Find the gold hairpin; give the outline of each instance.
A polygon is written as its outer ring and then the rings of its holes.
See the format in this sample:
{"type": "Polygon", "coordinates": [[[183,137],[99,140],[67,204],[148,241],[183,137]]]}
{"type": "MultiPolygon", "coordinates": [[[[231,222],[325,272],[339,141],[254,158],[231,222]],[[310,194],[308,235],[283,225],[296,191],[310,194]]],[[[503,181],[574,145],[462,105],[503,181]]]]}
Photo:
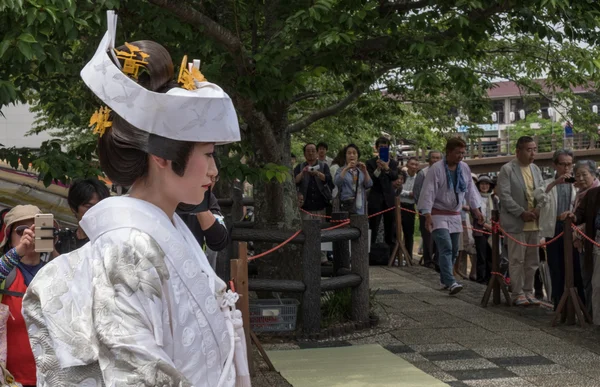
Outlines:
{"type": "Polygon", "coordinates": [[[100,137],[102,137],[106,130],[108,128],[112,126],[112,122],[109,119],[109,113],[112,111],[107,107],[102,107],[95,111],[91,117],[89,127],[95,126],[93,132],[95,134],[99,134],[100,137]]]}
{"type": "Polygon", "coordinates": [[[126,42],[125,45],[129,50],[129,52],[121,51],[114,49],[117,57],[118,58],[124,61],[123,65],[122,70],[125,74],[129,75],[135,79],[137,79],[139,74],[140,68],[145,68],[144,65],[149,64],[147,60],[150,55],[144,52],[138,47],[134,45],[130,44],[126,42]],[[141,60],[137,59],[138,54],[141,60]]]}
{"type": "Polygon", "coordinates": [[[191,72],[187,69],[187,55],[184,55],[181,65],[177,82],[182,85],[182,88],[189,90],[195,90],[196,88],[194,81],[203,82],[207,81],[203,74],[202,74],[198,68],[192,67],[191,72]]]}

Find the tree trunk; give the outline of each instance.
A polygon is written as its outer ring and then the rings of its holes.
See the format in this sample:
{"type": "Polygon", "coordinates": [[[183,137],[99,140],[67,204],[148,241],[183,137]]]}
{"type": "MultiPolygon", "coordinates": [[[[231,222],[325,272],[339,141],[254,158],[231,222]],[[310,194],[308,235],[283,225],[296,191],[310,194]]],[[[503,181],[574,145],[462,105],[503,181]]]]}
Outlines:
{"type": "MultiPolygon", "coordinates": [[[[254,185],[255,211],[255,227],[268,229],[291,230],[295,231],[301,228],[301,224],[297,204],[296,188],[293,178],[281,184],[276,181],[267,183],[261,182],[254,185]]],[[[256,151],[254,162],[258,165],[263,165],[267,163],[273,163],[281,165],[289,165],[290,159],[291,136],[287,130],[286,109],[282,109],[278,114],[272,114],[271,118],[276,117],[272,123],[271,130],[249,130],[252,145],[256,151]],[[263,135],[274,134],[278,149],[264,149],[269,142],[263,135]]],[[[259,277],[273,279],[301,279],[301,246],[288,244],[289,245],[257,260],[259,277]]],[[[273,247],[273,244],[261,243],[255,245],[256,252],[259,253],[273,247]]]]}

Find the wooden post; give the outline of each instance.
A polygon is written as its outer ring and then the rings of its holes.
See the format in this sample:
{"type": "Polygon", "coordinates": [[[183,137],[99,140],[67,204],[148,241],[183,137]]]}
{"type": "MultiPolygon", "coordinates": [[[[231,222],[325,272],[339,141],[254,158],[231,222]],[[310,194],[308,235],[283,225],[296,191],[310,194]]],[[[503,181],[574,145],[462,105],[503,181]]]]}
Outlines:
{"type": "MultiPolygon", "coordinates": [[[[232,206],[230,214],[231,214],[232,222],[236,222],[242,220],[244,215],[243,208],[243,188],[238,184],[234,184],[232,192],[232,206]]],[[[232,253],[231,257],[239,256],[237,249],[238,249],[238,244],[234,243],[232,245],[232,253]]]]}
{"type": "Polygon", "coordinates": [[[475,148],[474,141],[472,140],[469,141],[470,154],[470,158],[473,159],[475,155],[475,148]]]}
{"type": "Polygon", "coordinates": [[[497,156],[502,153],[502,138],[498,137],[497,139],[496,152],[496,156],[497,156]]]}
{"type": "MultiPolygon", "coordinates": [[[[388,267],[392,267],[394,262],[395,258],[398,258],[399,267],[401,259],[405,259],[408,265],[413,265],[412,259],[411,259],[405,246],[404,241],[402,225],[402,214],[400,198],[396,196],[395,201],[395,210],[396,232],[396,242],[393,249],[388,262],[388,267]]],[[[409,214],[406,216],[413,215],[415,214],[409,214]]]]}
{"type": "Polygon", "coordinates": [[[236,306],[242,313],[243,323],[245,336],[247,347],[247,352],[248,364],[251,376],[254,376],[254,366],[252,358],[252,354],[251,337],[250,333],[251,329],[250,325],[249,302],[248,275],[248,266],[247,243],[241,241],[238,246],[238,259],[231,260],[231,277],[235,285],[235,289],[239,296],[239,299],[236,306]]]}
{"type": "MultiPolygon", "coordinates": [[[[333,276],[337,276],[340,269],[344,268],[349,269],[350,267],[350,250],[349,241],[341,241],[337,242],[333,242],[333,276]]],[[[335,220],[335,221],[348,219],[348,212],[335,212],[330,216],[332,216],[331,220],[335,220]]],[[[334,225],[338,225],[338,222],[333,222],[334,225]]]]}
{"type": "Polygon", "coordinates": [[[320,301],[321,293],[321,221],[312,219],[303,221],[302,229],[305,236],[305,241],[303,245],[302,257],[303,279],[306,288],[303,294],[302,314],[303,318],[303,333],[306,335],[315,335],[319,333],[321,328],[321,305],[320,301]]]}
{"type": "Polygon", "coordinates": [[[552,150],[553,152],[557,150],[557,146],[556,135],[555,133],[552,133],[551,141],[552,145],[552,150]]]}
{"type": "MultiPolygon", "coordinates": [[[[505,297],[507,306],[511,306],[511,299],[503,277],[499,274],[500,268],[500,232],[496,227],[492,227],[492,274],[489,282],[481,302],[482,307],[487,307],[490,296],[493,291],[493,303],[498,306],[501,302],[501,290],[505,297]]],[[[499,214],[498,210],[492,210],[492,216],[493,222],[499,222],[499,214]]]]}
{"type": "MultiPolygon", "coordinates": [[[[352,289],[352,320],[357,323],[367,323],[369,320],[369,270],[368,247],[369,242],[368,233],[368,219],[366,215],[351,215],[351,226],[360,230],[361,234],[359,238],[351,242],[352,265],[351,269],[352,273],[357,274],[362,280],[360,284],[352,289]]],[[[315,310],[320,312],[320,309],[315,310]]]]}
{"type": "Polygon", "coordinates": [[[482,142],[481,138],[478,138],[478,150],[479,158],[483,158],[483,149],[482,142]]]}
{"type": "Polygon", "coordinates": [[[591,323],[592,319],[580,298],[574,284],[573,261],[573,240],[572,223],[571,219],[566,219],[564,225],[564,234],[563,238],[564,242],[565,281],[565,289],[557,308],[551,324],[555,326],[560,316],[561,322],[570,325],[575,324],[576,319],[583,328],[586,324],[586,322],[591,323]]]}

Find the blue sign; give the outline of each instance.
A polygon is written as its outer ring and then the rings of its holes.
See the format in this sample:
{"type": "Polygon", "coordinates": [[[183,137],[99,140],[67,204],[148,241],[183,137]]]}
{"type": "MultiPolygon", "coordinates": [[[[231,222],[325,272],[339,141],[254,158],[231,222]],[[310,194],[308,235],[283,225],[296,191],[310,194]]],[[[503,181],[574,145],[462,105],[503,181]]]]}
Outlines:
{"type": "MultiPolygon", "coordinates": [[[[499,128],[497,124],[477,124],[479,125],[474,125],[484,130],[485,131],[495,131],[497,132],[499,128]]],[[[469,126],[463,125],[457,127],[458,132],[463,133],[467,132],[469,128],[469,126]]]]}

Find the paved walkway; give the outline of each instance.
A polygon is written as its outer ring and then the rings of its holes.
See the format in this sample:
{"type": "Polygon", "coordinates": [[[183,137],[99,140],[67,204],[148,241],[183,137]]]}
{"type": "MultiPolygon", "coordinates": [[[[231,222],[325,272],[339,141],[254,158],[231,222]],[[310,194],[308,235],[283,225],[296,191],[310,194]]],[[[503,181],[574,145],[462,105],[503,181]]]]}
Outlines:
{"type": "MultiPolygon", "coordinates": [[[[439,275],[432,270],[417,266],[400,268],[371,267],[371,289],[380,289],[376,297],[383,320],[378,328],[334,340],[315,343],[268,345],[268,349],[290,349],[355,345],[377,343],[429,374],[451,386],[600,386],[600,333],[592,328],[583,329],[573,326],[550,327],[552,312],[544,308],[520,308],[492,305],[482,309],[479,304],[485,288],[481,285],[466,281],[464,290],[454,298],[439,289],[439,275]]],[[[263,375],[258,378],[270,378],[269,386],[289,385],[272,375],[263,375]]]]}

